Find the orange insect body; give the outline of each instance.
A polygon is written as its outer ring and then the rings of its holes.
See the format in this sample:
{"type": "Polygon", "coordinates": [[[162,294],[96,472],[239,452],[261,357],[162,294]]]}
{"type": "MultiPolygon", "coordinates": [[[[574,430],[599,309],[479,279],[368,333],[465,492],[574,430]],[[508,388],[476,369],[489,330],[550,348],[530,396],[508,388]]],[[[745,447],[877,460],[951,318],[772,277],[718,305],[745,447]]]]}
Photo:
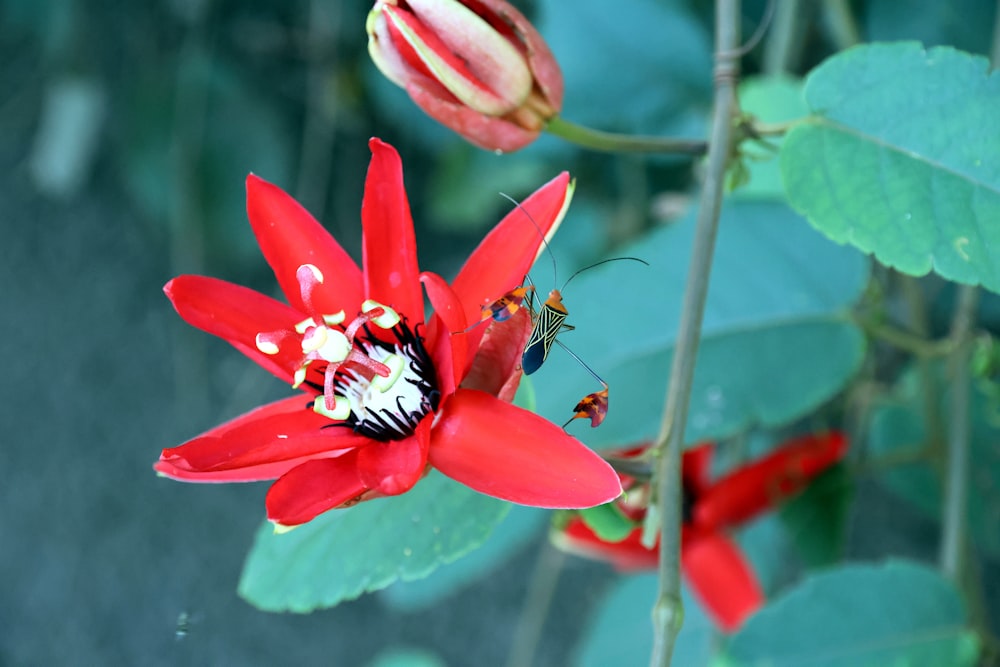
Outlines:
{"type": "Polygon", "coordinates": [[[490,319],[499,322],[507,320],[521,307],[524,300],[529,292],[534,292],[534,286],[529,285],[516,288],[490,304],[483,307],[480,323],[490,319]]]}
{"type": "Polygon", "coordinates": [[[562,426],[564,428],[575,419],[588,418],[591,420],[591,427],[597,427],[602,423],[607,413],[608,409],[609,395],[608,387],[605,383],[603,390],[589,394],[582,399],[574,408],[575,414],[562,426]]]}

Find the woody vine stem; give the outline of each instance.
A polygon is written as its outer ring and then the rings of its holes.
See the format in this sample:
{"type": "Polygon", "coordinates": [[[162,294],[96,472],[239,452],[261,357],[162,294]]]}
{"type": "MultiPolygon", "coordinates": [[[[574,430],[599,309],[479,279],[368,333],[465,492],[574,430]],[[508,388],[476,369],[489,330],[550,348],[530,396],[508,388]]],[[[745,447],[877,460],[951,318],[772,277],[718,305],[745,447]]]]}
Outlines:
{"type": "Polygon", "coordinates": [[[734,123],[738,110],[735,89],[739,71],[740,19],[740,0],[716,0],[714,90],[712,122],[704,184],[701,192],[695,235],[660,432],[655,445],[656,464],[654,509],[649,518],[659,517],[661,541],[658,596],[653,610],[654,642],[650,665],[654,667],[669,667],[675,641],[683,621],[680,586],[681,494],[681,457],[695,361],[700,335],[727,167],[730,158],[734,123]]]}

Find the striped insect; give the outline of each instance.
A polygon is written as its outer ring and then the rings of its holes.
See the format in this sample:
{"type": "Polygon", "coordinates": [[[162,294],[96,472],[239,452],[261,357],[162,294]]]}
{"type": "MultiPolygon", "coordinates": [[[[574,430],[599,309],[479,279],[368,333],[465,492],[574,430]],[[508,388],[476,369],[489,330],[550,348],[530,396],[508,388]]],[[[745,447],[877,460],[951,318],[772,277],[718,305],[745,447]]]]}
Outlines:
{"type": "MultiPolygon", "coordinates": [[[[564,426],[579,418],[590,418],[592,428],[599,425],[607,414],[609,385],[577,355],[557,338],[560,333],[571,331],[575,328],[565,322],[569,314],[562,297],[562,291],[580,273],[608,262],[625,260],[636,261],[648,266],[645,261],[632,257],[620,257],[600,261],[578,270],[564,283],[561,289],[552,289],[539,309],[534,308],[535,286],[530,284],[519,286],[482,308],[480,321],[472,325],[468,330],[490,319],[499,323],[508,319],[527,302],[532,318],[532,329],[522,354],[522,370],[527,376],[536,372],[546,360],[554,344],[560,346],[572,357],[604,388],[600,391],[589,394],[579,401],[574,409],[575,414],[564,426]]],[[[556,262],[543,235],[542,241],[552,260],[554,280],[556,273],[556,262]]],[[[529,220],[538,228],[537,223],[524,211],[529,220]]],[[[521,208],[519,203],[508,197],[512,203],[521,208]]]]}
{"type": "Polygon", "coordinates": [[[636,261],[648,266],[645,261],[634,257],[619,257],[602,260],[578,270],[564,283],[562,289],[552,289],[539,310],[536,312],[530,299],[529,304],[533,317],[533,328],[522,356],[522,367],[525,374],[529,375],[538,370],[548,357],[553,344],[557,344],[565,350],[606,388],[606,385],[582,360],[557,339],[558,334],[576,329],[565,323],[569,313],[563,301],[562,292],[576,276],[592,268],[614,261],[636,261]]]}

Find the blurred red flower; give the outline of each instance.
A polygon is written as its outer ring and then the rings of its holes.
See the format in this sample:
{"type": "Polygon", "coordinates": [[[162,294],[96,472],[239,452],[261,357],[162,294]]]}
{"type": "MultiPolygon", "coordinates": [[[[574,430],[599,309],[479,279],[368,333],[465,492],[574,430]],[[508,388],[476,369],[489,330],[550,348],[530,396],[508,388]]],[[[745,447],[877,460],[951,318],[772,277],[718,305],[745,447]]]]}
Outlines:
{"type": "Polygon", "coordinates": [[[197,483],[277,479],[266,496],[268,518],[279,526],[299,525],[330,509],[409,490],[431,467],[482,493],[521,504],[553,508],[581,508],[608,502],[622,493],[618,475],[599,456],[544,418],[510,404],[520,379],[519,357],[531,328],[528,313],[465,332],[469,324],[480,320],[481,308],[519,284],[538,252],[543,236],[555,231],[567,208],[574,189],[566,172],[547,183],[501,221],[468,259],[451,286],[435,273],[419,273],[413,229],[398,155],[392,147],[374,138],[363,204],[363,271],[313,217],[281,189],[252,175],[247,180],[248,215],[257,240],[290,305],[243,287],[214,278],[186,275],[171,280],[164,290],[183,320],[224,339],[266,369],[304,393],[257,408],[163,453],[154,468],[164,476],[197,483]],[[425,322],[422,283],[435,310],[425,322]]]}
{"type": "MultiPolygon", "coordinates": [[[[684,451],[682,465],[684,512],[681,553],[682,567],[686,580],[713,619],[726,631],[734,631],[763,604],[764,595],[750,565],[737,546],[725,533],[777,506],[806,487],[812,479],[842,459],[847,449],[847,439],[839,432],[802,436],[784,443],[767,456],[741,467],[713,482],[710,478],[711,459],[714,447],[710,442],[684,451]]],[[[649,493],[648,483],[640,483],[630,477],[621,475],[626,492],[613,506],[635,526],[619,541],[601,539],[579,514],[575,514],[553,534],[554,543],[570,552],[610,562],[617,570],[628,571],[657,568],[659,561],[659,543],[651,550],[641,543],[641,524],[645,516],[649,493]]],[[[634,458],[644,453],[648,444],[614,453],[621,458],[634,458]]]]}

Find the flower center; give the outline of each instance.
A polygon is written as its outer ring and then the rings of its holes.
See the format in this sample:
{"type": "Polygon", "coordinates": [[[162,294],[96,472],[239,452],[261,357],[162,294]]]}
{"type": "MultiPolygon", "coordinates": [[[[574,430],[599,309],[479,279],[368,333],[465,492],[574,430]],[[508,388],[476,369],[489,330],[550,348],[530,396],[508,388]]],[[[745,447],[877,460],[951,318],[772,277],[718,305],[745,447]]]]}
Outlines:
{"type": "Polygon", "coordinates": [[[294,375],[293,387],[297,388],[304,383],[323,393],[314,400],[313,409],[340,425],[349,426],[358,433],[382,441],[401,439],[411,436],[422,418],[436,409],[440,398],[432,362],[422,340],[392,308],[372,300],[365,301],[358,316],[344,328],[345,312],[330,314],[314,312],[312,293],[324,280],[318,267],[307,264],[299,267],[296,274],[305,306],[311,316],[295,325],[294,330],[257,333],[256,347],[265,354],[277,355],[290,339],[297,341],[301,358],[294,375]],[[311,367],[323,374],[323,384],[307,378],[311,367]]]}
{"type": "Polygon", "coordinates": [[[402,439],[411,436],[421,420],[438,407],[440,393],[437,388],[433,365],[420,337],[411,330],[404,321],[392,328],[394,342],[387,342],[378,338],[365,326],[365,336],[355,338],[355,345],[371,359],[392,368],[391,378],[371,377],[353,367],[348,367],[337,374],[334,381],[337,401],[346,400],[350,407],[350,413],[344,423],[363,435],[382,441],[402,439]]]}

